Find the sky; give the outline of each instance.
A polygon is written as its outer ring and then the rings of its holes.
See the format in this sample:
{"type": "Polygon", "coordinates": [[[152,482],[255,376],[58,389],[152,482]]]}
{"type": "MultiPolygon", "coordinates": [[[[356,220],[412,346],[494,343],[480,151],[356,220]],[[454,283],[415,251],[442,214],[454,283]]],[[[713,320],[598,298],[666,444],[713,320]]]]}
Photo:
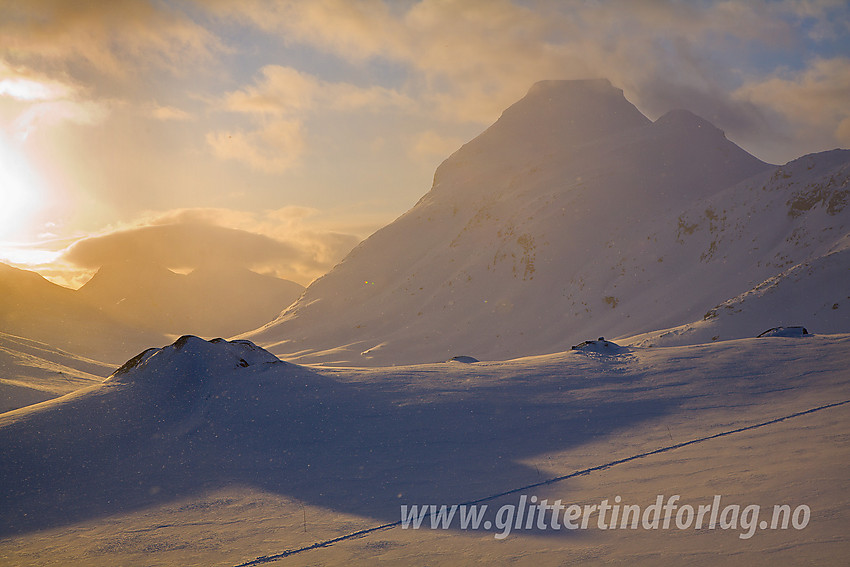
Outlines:
{"type": "Polygon", "coordinates": [[[805,154],[850,145],[850,3],[840,0],[673,1],[669,0],[424,0],[420,1],[340,0],[88,0],[0,0],[0,261],[39,272],[57,283],[77,288],[101,265],[126,260],[151,260],[178,271],[192,270],[202,257],[307,284],[333,266],[362,239],[408,210],[430,187],[435,168],[458,147],[481,132],[538,80],[607,78],[651,120],[676,107],[689,109],[725,131],[728,138],[765,161],[780,164],[805,154]]]}

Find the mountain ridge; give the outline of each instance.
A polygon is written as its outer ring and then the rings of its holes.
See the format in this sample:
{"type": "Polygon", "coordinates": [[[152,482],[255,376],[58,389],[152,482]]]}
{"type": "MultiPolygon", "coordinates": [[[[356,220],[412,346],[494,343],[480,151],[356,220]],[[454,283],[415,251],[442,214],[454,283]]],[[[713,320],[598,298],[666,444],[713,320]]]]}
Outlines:
{"type": "Polygon", "coordinates": [[[176,273],[155,262],[135,259],[103,265],[88,282],[78,290],[78,294],[89,304],[119,320],[142,328],[179,336],[188,332],[210,337],[231,336],[264,323],[284,306],[289,305],[303,292],[303,286],[291,281],[259,274],[248,269],[230,265],[203,264],[187,274],[176,273]]]}
{"type": "Polygon", "coordinates": [[[50,344],[55,347],[102,361],[118,363],[131,353],[149,344],[164,341],[164,336],[152,331],[138,329],[115,319],[88,304],[73,290],[54,284],[35,272],[20,269],[0,263],[0,322],[5,333],[50,344]]]}
{"type": "MultiPolygon", "coordinates": [[[[698,210],[718,195],[749,194],[783,168],[764,163],[727,139],[722,131],[687,110],[674,110],[654,122],[632,115],[633,106],[610,83],[563,82],[534,86],[525,98],[511,106],[496,123],[455,152],[436,169],[433,186],[413,208],[363,242],[326,275],[312,283],[301,298],[270,323],[244,336],[280,355],[304,362],[351,365],[382,365],[445,360],[459,353],[492,360],[558,351],[589,337],[637,334],[695,320],[713,306],[734,297],[771,275],[763,271],[747,276],[751,258],[736,257],[741,264],[732,267],[702,262],[693,241],[685,244],[688,231],[695,230],[685,212],[698,210]],[[524,112],[530,124],[559,123],[545,118],[551,111],[565,121],[575,108],[532,104],[550,90],[562,94],[553,101],[604,100],[635,119],[624,128],[605,127],[591,137],[583,124],[574,132],[553,128],[540,136],[519,126],[524,112]],[[525,131],[528,139],[505,134],[525,131]],[[588,94],[602,87],[606,95],[588,94]]],[[[770,234],[790,250],[797,245],[786,240],[789,222],[771,219],[770,234]]],[[[802,174],[804,185],[821,183],[813,176],[830,174],[815,166],[802,174]]],[[[792,197],[779,189],[769,199],[783,202],[792,197]]],[[[801,210],[798,225],[815,213],[801,210]]],[[[737,220],[746,225],[746,211],[741,209],[737,220]]],[[[756,207],[756,201],[741,201],[740,207],[756,207]]]]}

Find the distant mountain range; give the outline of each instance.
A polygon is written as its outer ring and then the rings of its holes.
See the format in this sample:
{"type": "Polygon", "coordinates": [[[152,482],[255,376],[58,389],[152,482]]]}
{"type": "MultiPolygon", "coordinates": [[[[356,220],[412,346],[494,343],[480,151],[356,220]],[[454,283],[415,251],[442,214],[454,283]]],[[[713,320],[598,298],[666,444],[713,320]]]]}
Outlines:
{"type": "Polygon", "coordinates": [[[436,171],[432,189],[407,213],[360,244],[334,269],[311,284],[301,298],[265,327],[244,335],[280,356],[298,361],[354,365],[385,365],[445,360],[456,354],[495,360],[560,351],[586,338],[635,336],[643,344],[677,344],[751,336],[776,325],[804,324],[814,333],[850,331],[848,199],[850,176],[850,151],[839,150],[806,156],[783,166],[765,164],[727,139],[722,131],[686,110],[675,110],[651,122],[605,80],[538,82],[491,127],[450,156],[436,171]]]}
{"type": "Polygon", "coordinates": [[[294,302],[305,288],[294,282],[256,273],[245,268],[220,265],[201,266],[186,274],[175,273],[160,265],[148,262],[128,261],[104,266],[77,292],[82,299],[111,317],[136,326],[174,335],[190,333],[211,338],[228,337],[264,324],[284,307],[294,302]]]}
{"type": "Polygon", "coordinates": [[[296,283],[242,269],[200,268],[186,275],[176,273],[156,264],[128,261],[123,263],[104,266],[80,290],[73,290],[51,283],[36,273],[0,264],[0,330],[8,334],[43,342],[57,348],[118,365],[147,347],[165,344],[173,340],[172,336],[189,332],[208,337],[229,336],[263,324],[300,295],[304,288],[296,283]]]}
{"type": "Polygon", "coordinates": [[[52,283],[36,273],[0,264],[0,330],[11,335],[36,340],[60,349],[83,355],[106,362],[115,363],[152,344],[160,344],[167,339],[163,334],[139,329],[110,317],[82,299],[77,292],[52,283]]]}

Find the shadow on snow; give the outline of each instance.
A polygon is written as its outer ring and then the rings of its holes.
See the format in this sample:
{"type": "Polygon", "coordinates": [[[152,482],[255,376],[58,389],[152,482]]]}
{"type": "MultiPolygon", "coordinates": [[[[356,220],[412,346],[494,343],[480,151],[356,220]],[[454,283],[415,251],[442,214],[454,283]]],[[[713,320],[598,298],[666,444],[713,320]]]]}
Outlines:
{"type": "Polygon", "coordinates": [[[570,395],[558,379],[502,380],[464,390],[455,383],[444,391],[414,392],[395,382],[346,383],[310,369],[286,363],[265,363],[244,368],[222,377],[181,378],[164,388],[144,383],[113,381],[29,410],[0,416],[0,537],[133,511],[231,485],[250,485],[318,506],[387,522],[399,520],[399,504],[455,504],[544,480],[539,470],[519,463],[522,459],[586,444],[670,411],[676,400],[632,401],[585,389],[579,397],[570,395]]]}

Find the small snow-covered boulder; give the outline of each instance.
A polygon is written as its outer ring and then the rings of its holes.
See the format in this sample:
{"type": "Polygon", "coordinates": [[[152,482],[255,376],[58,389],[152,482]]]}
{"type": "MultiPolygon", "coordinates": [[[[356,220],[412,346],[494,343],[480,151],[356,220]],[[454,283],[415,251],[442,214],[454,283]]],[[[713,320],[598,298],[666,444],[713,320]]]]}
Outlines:
{"type": "Polygon", "coordinates": [[[808,330],[802,326],[793,326],[783,327],[775,327],[763,332],[757,336],[757,338],[768,337],[801,337],[809,335],[808,330]]]}
{"type": "Polygon", "coordinates": [[[476,363],[480,360],[470,356],[460,355],[458,356],[454,356],[446,362],[457,362],[469,364],[470,363],[476,363]]]}
{"type": "Polygon", "coordinates": [[[596,340],[588,340],[571,347],[571,350],[574,350],[586,352],[607,353],[611,354],[624,352],[628,349],[610,341],[604,339],[604,337],[600,337],[596,340]]]}

